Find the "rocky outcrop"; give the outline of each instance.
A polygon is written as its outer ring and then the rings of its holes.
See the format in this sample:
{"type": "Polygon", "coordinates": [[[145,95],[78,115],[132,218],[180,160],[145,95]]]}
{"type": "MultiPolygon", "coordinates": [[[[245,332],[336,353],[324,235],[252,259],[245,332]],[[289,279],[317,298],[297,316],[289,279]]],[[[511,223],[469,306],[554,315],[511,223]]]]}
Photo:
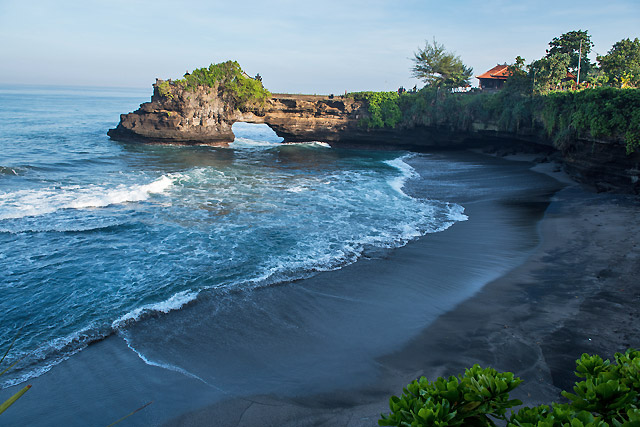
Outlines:
{"type": "Polygon", "coordinates": [[[458,148],[481,148],[506,153],[520,151],[538,152],[552,156],[563,162],[567,170],[576,180],[594,186],[597,190],[630,192],[640,194],[640,153],[627,154],[622,139],[600,139],[572,137],[570,143],[558,147],[539,125],[509,132],[489,123],[473,123],[469,129],[460,130],[448,127],[415,125],[408,127],[368,129],[360,124],[371,116],[364,102],[345,97],[307,95],[275,94],[262,104],[238,108],[232,99],[215,87],[200,87],[196,90],[189,90],[158,80],[154,86],[154,92],[150,102],[142,104],[138,110],[122,115],[118,127],[109,130],[108,135],[117,140],[160,143],[226,145],[234,140],[232,126],[234,122],[265,123],[287,142],[323,141],[334,146],[385,149],[403,149],[421,151],[458,148]]]}
{"type": "Polygon", "coordinates": [[[175,86],[164,86],[168,90],[163,93],[161,89],[163,81],[159,80],[154,85],[154,92],[150,102],[142,104],[139,109],[131,113],[121,115],[117,128],[109,130],[108,135],[114,139],[158,143],[226,145],[234,140],[232,126],[234,122],[265,123],[288,142],[319,141],[334,143],[342,141],[375,139],[377,132],[372,132],[358,125],[359,121],[368,114],[362,103],[349,98],[307,95],[276,94],[266,101],[263,105],[239,109],[214,87],[210,88],[201,87],[196,90],[185,90],[175,86]]]}
{"type": "Polygon", "coordinates": [[[141,104],[139,109],[131,113],[120,115],[120,122],[116,128],[108,130],[108,135],[113,139],[129,141],[161,143],[186,144],[223,144],[233,141],[234,136],[231,128],[236,110],[224,98],[220,97],[216,88],[201,88],[195,91],[185,90],[179,87],[166,85],[168,89],[165,93],[161,91],[163,80],[157,80],[154,86],[154,92],[150,102],[141,104]]]}
{"type": "Polygon", "coordinates": [[[245,108],[236,108],[233,101],[215,87],[209,88],[201,87],[196,90],[186,90],[174,85],[163,85],[163,80],[157,80],[151,101],[142,104],[138,110],[120,116],[120,122],[117,127],[108,131],[110,137],[117,140],[156,143],[226,145],[234,140],[232,126],[234,122],[265,123],[287,142],[320,141],[343,147],[411,149],[458,145],[463,143],[466,136],[442,129],[397,129],[381,128],[370,129],[361,125],[361,121],[370,117],[365,102],[342,96],[275,94],[262,105],[245,108]]]}

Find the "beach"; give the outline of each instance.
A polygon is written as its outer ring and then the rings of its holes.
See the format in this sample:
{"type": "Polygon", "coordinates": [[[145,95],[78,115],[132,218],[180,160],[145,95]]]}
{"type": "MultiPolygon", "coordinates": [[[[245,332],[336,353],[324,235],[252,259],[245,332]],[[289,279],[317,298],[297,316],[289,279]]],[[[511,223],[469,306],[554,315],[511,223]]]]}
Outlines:
{"type": "MultiPolygon", "coordinates": [[[[632,326],[637,322],[640,293],[635,276],[639,266],[638,202],[634,197],[595,193],[531,170],[533,163],[498,159],[474,153],[435,154],[470,167],[458,179],[459,188],[453,201],[462,204],[469,219],[438,233],[430,233],[399,248],[373,250],[353,264],[304,279],[248,291],[217,294],[168,313],[154,316],[93,344],[31,381],[33,389],[2,416],[9,421],[34,425],[106,425],[147,402],[154,402],[121,425],[220,426],[375,426],[381,412],[388,412],[388,399],[414,378],[456,375],[475,363],[514,373],[526,381],[511,395],[531,405],[558,400],[560,389],[571,387],[574,360],[584,351],[611,358],[614,352],[639,345],[640,333],[632,326]]],[[[419,158],[409,161],[422,177],[407,182],[404,191],[419,198],[426,193],[426,175],[419,158]]]]}
{"type": "Polygon", "coordinates": [[[221,425],[253,426],[264,425],[300,426],[376,426],[380,413],[388,413],[388,397],[400,394],[407,383],[421,376],[432,380],[439,376],[457,375],[476,363],[503,371],[512,371],[525,381],[510,396],[522,400],[527,407],[561,400],[560,390],[570,390],[577,378],[574,374],[576,360],[582,353],[597,354],[612,360],[613,354],[640,345],[640,331],[637,326],[640,315],[640,290],[637,279],[640,263],[640,235],[636,221],[640,212],[636,197],[594,193],[575,184],[556,193],[539,224],[540,243],[523,264],[485,286],[473,297],[444,314],[399,351],[378,359],[382,373],[379,379],[368,387],[327,394],[285,399],[269,396],[255,396],[250,400],[237,400],[222,403],[175,419],[166,425],[179,426],[206,425],[210,419],[224,420],[221,425]]]}

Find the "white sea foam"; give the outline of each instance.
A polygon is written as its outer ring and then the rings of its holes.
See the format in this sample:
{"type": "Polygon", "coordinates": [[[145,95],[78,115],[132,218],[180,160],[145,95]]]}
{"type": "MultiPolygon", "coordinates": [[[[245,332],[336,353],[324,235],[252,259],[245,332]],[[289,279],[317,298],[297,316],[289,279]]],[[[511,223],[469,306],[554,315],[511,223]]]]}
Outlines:
{"type": "Polygon", "coordinates": [[[300,192],[307,191],[308,189],[302,186],[294,186],[286,189],[286,191],[294,193],[298,193],[300,192]]]}
{"type": "Polygon", "coordinates": [[[468,220],[468,216],[464,212],[465,208],[459,204],[453,203],[448,203],[448,218],[453,221],[456,222],[464,221],[468,220]]]}
{"type": "Polygon", "coordinates": [[[391,160],[385,161],[386,164],[397,169],[401,172],[401,176],[394,177],[389,179],[388,182],[391,187],[399,193],[406,196],[403,190],[405,183],[410,179],[419,177],[419,175],[414,168],[404,161],[414,156],[408,154],[391,160]]]}
{"type": "Polygon", "coordinates": [[[248,138],[238,137],[228,146],[231,148],[238,149],[257,150],[261,150],[268,149],[282,145],[278,142],[274,142],[258,140],[248,138]]]}
{"type": "Polygon", "coordinates": [[[199,293],[191,290],[178,292],[168,299],[157,303],[143,305],[129,312],[117,319],[112,324],[112,328],[117,330],[129,323],[137,321],[145,314],[156,312],[163,313],[168,313],[171,311],[180,309],[186,304],[196,299],[199,293]]]}
{"type": "Polygon", "coordinates": [[[113,187],[108,187],[93,185],[85,187],[77,186],[70,186],[50,187],[35,189],[21,190],[0,194],[0,219],[12,219],[49,214],[62,209],[80,209],[106,207],[110,205],[147,200],[153,194],[159,194],[171,187],[177,176],[164,175],[158,179],[148,184],[120,185],[113,187]]]}
{"type": "Polygon", "coordinates": [[[147,357],[141,352],[136,349],[131,343],[128,337],[123,334],[122,336],[127,345],[145,364],[180,373],[188,377],[198,380],[207,385],[220,391],[224,392],[225,391],[216,386],[211,384],[195,374],[192,373],[181,367],[167,363],[157,362],[152,360],[147,357]]]}
{"type": "Polygon", "coordinates": [[[19,352],[13,356],[19,358],[24,357],[26,363],[33,361],[45,361],[45,363],[31,366],[25,371],[20,370],[18,375],[12,376],[13,370],[5,375],[6,379],[1,383],[1,387],[8,387],[17,385],[44,374],[60,363],[87,347],[92,340],[103,338],[90,327],[86,327],[68,335],[56,338],[49,341],[32,352],[19,352]]]}
{"type": "Polygon", "coordinates": [[[325,148],[331,148],[330,144],[326,143],[327,142],[315,141],[308,141],[304,142],[293,142],[282,144],[285,145],[294,145],[309,146],[325,148]]]}

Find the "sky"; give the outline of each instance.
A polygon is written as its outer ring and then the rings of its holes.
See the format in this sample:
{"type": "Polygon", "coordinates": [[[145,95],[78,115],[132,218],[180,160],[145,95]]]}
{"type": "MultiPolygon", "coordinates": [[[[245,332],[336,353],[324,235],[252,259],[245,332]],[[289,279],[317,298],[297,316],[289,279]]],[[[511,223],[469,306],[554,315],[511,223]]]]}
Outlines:
{"type": "Polygon", "coordinates": [[[186,71],[231,59],[237,60],[249,75],[261,74],[266,88],[273,92],[324,94],[368,90],[395,90],[399,87],[412,88],[423,84],[411,76],[413,53],[434,39],[456,54],[479,75],[498,64],[512,63],[519,54],[528,63],[543,56],[552,38],[573,30],[587,30],[595,46],[590,57],[607,53],[614,43],[624,38],[640,37],[640,0],[580,1],[576,2],[496,0],[365,0],[242,0],[177,1],[117,0],[102,1],[0,0],[0,84],[66,85],[144,88],[152,85],[156,79],[180,78],[186,71]]]}

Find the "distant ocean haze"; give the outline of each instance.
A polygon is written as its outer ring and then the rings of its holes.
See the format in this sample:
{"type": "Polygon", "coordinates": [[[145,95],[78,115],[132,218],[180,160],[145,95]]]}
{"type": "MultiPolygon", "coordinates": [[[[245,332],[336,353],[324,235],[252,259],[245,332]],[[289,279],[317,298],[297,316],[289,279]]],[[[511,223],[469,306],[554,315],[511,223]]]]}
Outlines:
{"type": "Polygon", "coordinates": [[[125,332],[139,321],[181,309],[205,296],[209,299],[232,291],[286,283],[351,264],[369,252],[398,247],[425,234],[439,232],[466,218],[463,205],[449,201],[446,193],[411,196],[404,186],[420,176],[410,164],[418,156],[425,162],[428,157],[402,152],[374,152],[332,149],[320,142],[285,144],[266,126],[235,124],[236,141],[228,148],[126,144],[109,140],[105,131],[116,124],[120,113],[134,110],[149,94],[97,89],[13,88],[3,86],[0,91],[0,262],[2,298],[0,302],[0,348],[7,349],[17,332],[21,331],[10,359],[30,354],[21,367],[2,377],[4,387],[41,374],[94,341],[116,332],[125,332]]]}

